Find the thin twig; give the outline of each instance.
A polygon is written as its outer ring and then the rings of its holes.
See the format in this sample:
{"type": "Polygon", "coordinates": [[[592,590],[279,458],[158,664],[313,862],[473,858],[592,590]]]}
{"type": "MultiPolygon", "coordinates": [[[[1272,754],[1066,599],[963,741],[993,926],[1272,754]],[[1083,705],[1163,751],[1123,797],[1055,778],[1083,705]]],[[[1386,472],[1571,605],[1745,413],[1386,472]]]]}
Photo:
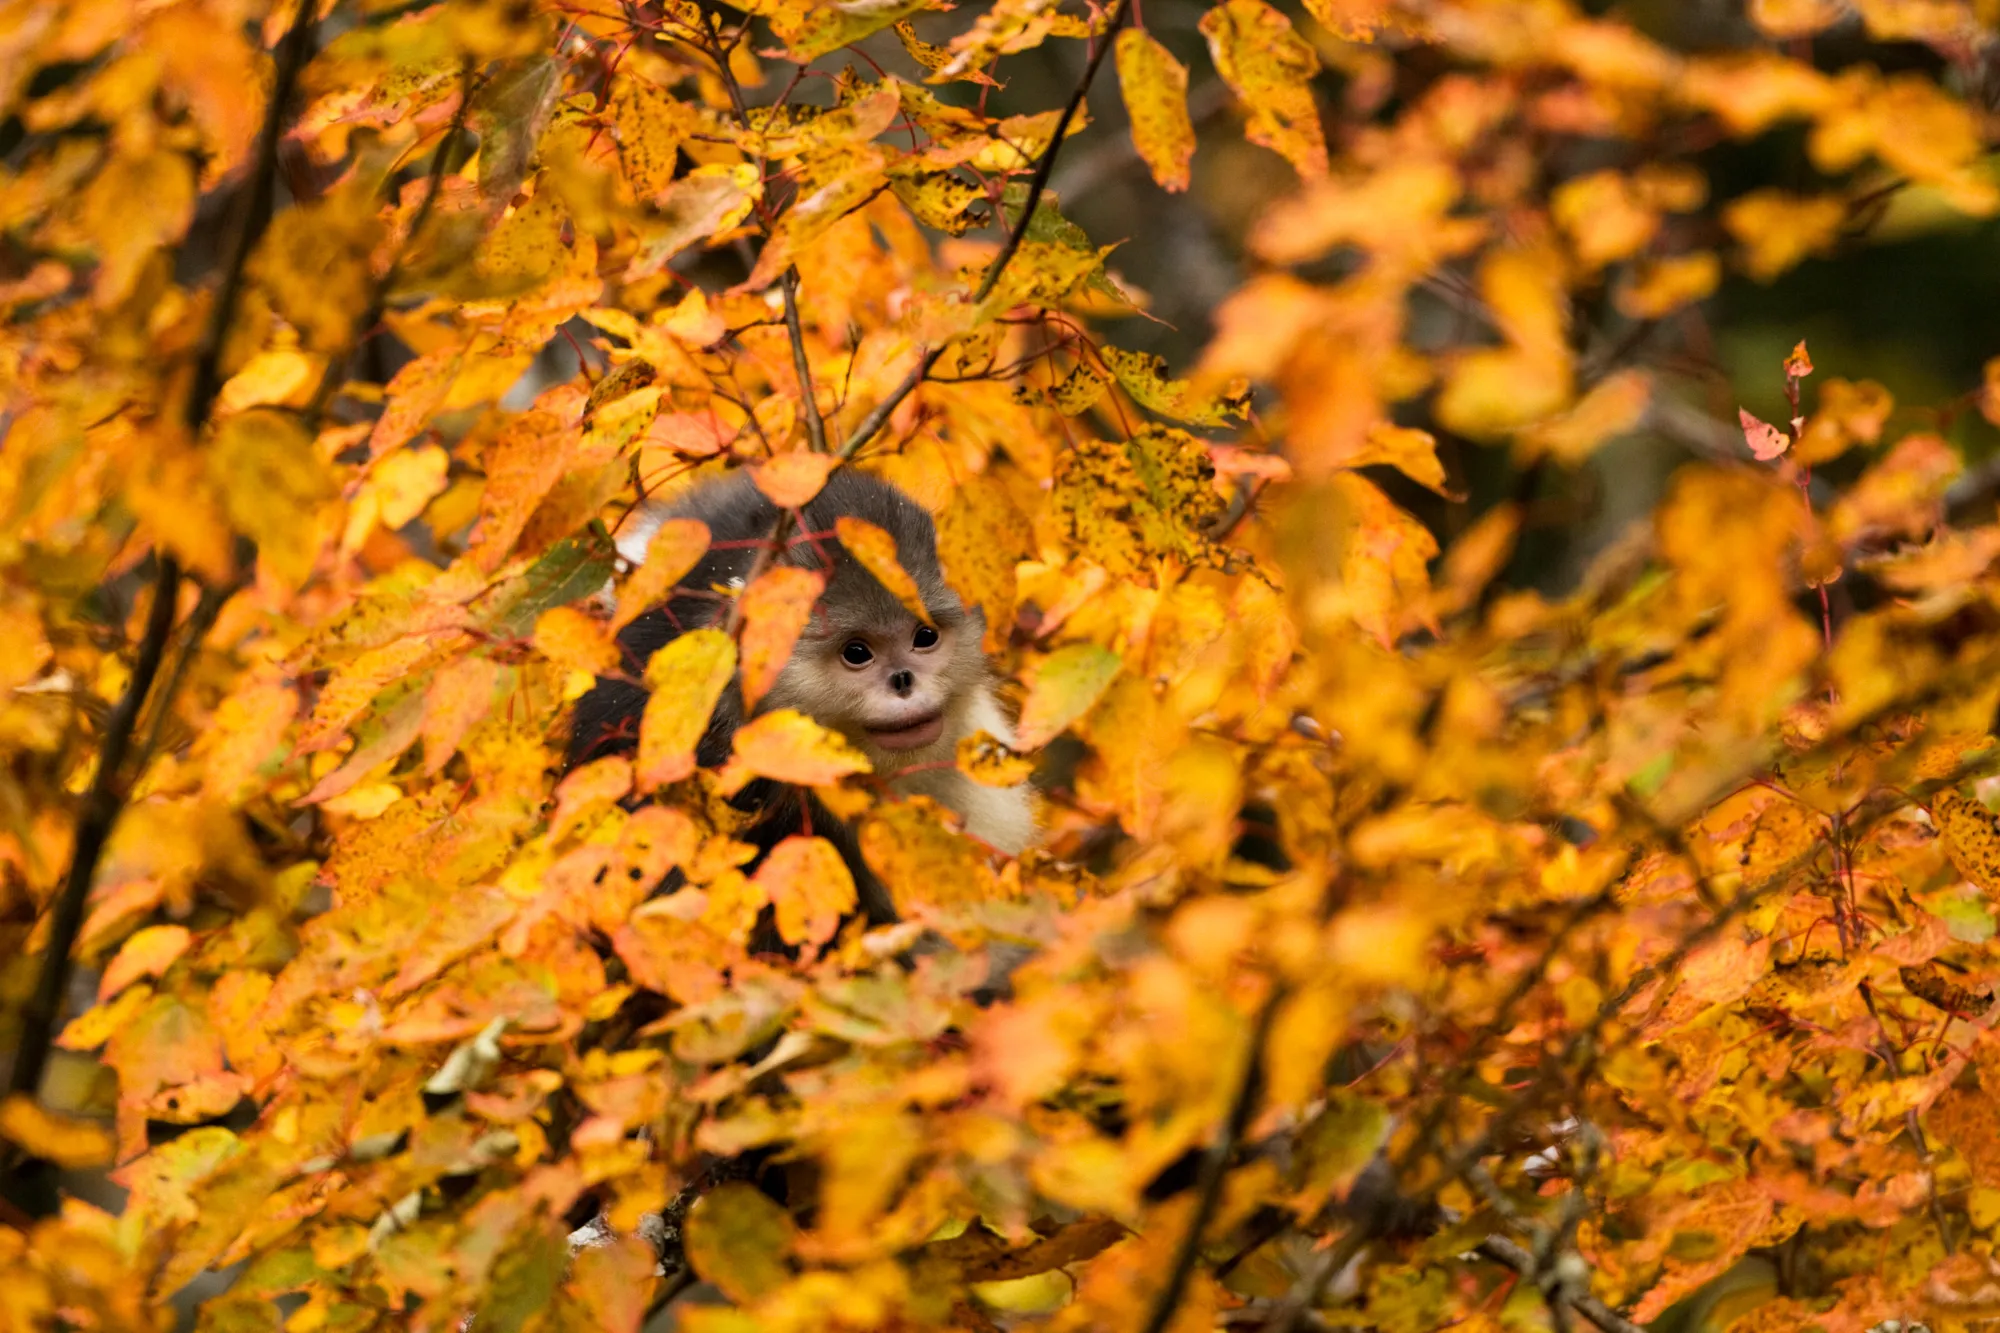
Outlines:
{"type": "MultiPolygon", "coordinates": [[[[1093,47],[1084,72],[1055,126],[1053,136],[1031,179],[1020,215],[971,300],[975,306],[982,304],[996,288],[1003,273],[1021,246],[1054,168],[1056,158],[1075,114],[1082,106],[1095,77],[1129,11],[1129,5],[1119,0],[1104,30],[1093,47]]],[[[946,349],[943,344],[923,351],[915,367],[857,426],[838,452],[843,461],[850,460],[881,430],[900,403],[921,384],[946,349]]]]}
{"type": "Polygon", "coordinates": [[[1348,1266],[1373,1238],[1367,1226],[1357,1223],[1319,1258],[1310,1272],[1292,1290],[1276,1308],[1264,1327],[1266,1333],[1290,1333],[1312,1308],[1317,1306],[1334,1277],[1348,1266]]]}
{"type": "Polygon", "coordinates": [[[1244,1066],[1225,1122],[1203,1163],[1197,1199],[1165,1285],[1161,1288],[1142,1327],[1144,1333],[1163,1333],[1175,1315],[1200,1253],[1200,1239],[1216,1209],[1230,1161],[1249,1124],[1262,1081],[1263,1054],[1277,1011],[1289,991],[1280,983],[1274,986],[1259,1011],[1249,1040],[1244,1066]]]}
{"type": "Polygon", "coordinates": [[[360,345],[385,315],[388,297],[404,273],[407,260],[434,211],[440,197],[451,151],[463,135],[472,99],[472,87],[475,64],[469,56],[462,61],[460,102],[437,146],[428,172],[426,191],[412,219],[411,225],[387,271],[374,285],[367,308],[354,327],[348,349],[330,359],[304,415],[308,429],[315,432],[328,404],[348,378],[346,371],[360,345]]]}
{"type": "MultiPolygon", "coordinates": [[[[23,1012],[21,1034],[9,1084],[11,1092],[33,1096],[39,1088],[70,976],[72,954],[82,923],[90,885],[128,790],[123,771],[141,712],[160,668],[172,629],[181,580],[180,564],[170,553],[160,552],[153,588],[153,599],[127,688],[107,718],[92,786],[80,810],[67,880],[51,911],[49,938],[34,992],[23,1012]]],[[[222,351],[245,284],[248,261],[267,224],[275,188],[279,142],[285,114],[310,49],[317,7],[315,0],[301,0],[297,16],[278,48],[276,74],[223,278],[196,354],[184,419],[190,433],[198,437],[205,427],[219,387],[222,351]]]]}
{"type": "Polygon", "coordinates": [[[71,956],[82,925],[89,888],[104,846],[121,809],[125,793],[121,775],[141,708],[157,674],[171,630],[182,575],[178,562],[170,555],[161,553],[153,587],[153,599],[129,684],[106,720],[95,776],[79,816],[67,880],[51,911],[50,931],[35,989],[23,1012],[18,1050],[8,1086],[11,1093],[34,1096],[39,1088],[70,976],[71,956]]]}
{"type": "MultiPolygon", "coordinates": [[[[1561,1301],[1605,1333],[1648,1333],[1643,1327],[1624,1317],[1593,1295],[1580,1294],[1561,1301]]],[[[1531,1280],[1539,1280],[1536,1259],[1527,1249],[1506,1237],[1490,1236],[1476,1247],[1478,1253],[1502,1263],[1531,1280]]],[[[1551,1295],[1552,1304],[1561,1298],[1551,1295]]]]}
{"type": "Polygon", "coordinates": [[[211,317],[198,350],[184,418],[190,433],[198,435],[206,424],[213,400],[220,386],[220,364],[226,339],[247,278],[248,260],[267,226],[275,192],[279,140],[282,132],[284,112],[295,91],[310,48],[317,7],[313,0],[301,0],[298,13],[277,51],[275,77],[257,147],[257,157],[211,317]]]}
{"type": "Polygon", "coordinates": [[[784,302],[785,318],[809,440],[814,452],[825,453],[828,447],[825,426],[817,403],[813,377],[804,340],[797,302],[798,273],[795,266],[786,268],[780,283],[784,302]]]}

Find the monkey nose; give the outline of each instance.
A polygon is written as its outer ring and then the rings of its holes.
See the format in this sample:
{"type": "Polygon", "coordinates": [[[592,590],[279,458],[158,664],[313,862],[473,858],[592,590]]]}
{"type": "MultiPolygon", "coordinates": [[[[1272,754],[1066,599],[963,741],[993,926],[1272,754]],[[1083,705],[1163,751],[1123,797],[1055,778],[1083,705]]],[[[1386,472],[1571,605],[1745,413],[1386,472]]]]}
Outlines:
{"type": "Polygon", "coordinates": [[[907,669],[899,669],[891,673],[888,678],[888,682],[891,689],[900,696],[908,696],[914,687],[914,675],[912,671],[907,669]]]}

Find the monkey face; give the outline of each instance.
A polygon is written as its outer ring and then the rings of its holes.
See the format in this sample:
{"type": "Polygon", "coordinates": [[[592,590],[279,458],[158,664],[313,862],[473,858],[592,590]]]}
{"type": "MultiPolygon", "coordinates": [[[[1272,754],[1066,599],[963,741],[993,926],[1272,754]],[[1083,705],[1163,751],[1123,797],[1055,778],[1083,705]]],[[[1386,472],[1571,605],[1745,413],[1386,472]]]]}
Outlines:
{"type": "Polygon", "coordinates": [[[823,609],[794,648],[792,659],[767,697],[767,707],[792,707],[850,738],[868,757],[878,773],[894,772],[911,765],[949,759],[964,730],[964,713],[984,685],[986,665],[980,642],[983,626],[977,614],[935,614],[929,626],[898,606],[891,614],[878,604],[859,616],[860,606],[823,609]]]}

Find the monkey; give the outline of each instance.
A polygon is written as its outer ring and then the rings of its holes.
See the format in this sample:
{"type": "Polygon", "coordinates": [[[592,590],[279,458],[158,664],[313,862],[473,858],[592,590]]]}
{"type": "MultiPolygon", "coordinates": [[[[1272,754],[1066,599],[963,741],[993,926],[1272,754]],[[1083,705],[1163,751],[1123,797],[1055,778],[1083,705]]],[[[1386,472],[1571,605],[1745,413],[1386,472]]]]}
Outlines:
{"type": "MultiPolygon", "coordinates": [[[[982,730],[1011,745],[1013,729],[993,689],[993,674],[983,646],[984,613],[963,603],[943,580],[931,516],[899,488],[866,473],[840,467],[799,513],[799,528],[774,560],[826,573],[826,586],[780,675],[755,710],[795,709],[848,739],[896,794],[929,796],[961,816],[968,832],[1008,855],[1021,853],[1037,836],[1033,800],[1028,785],[997,789],[971,781],[953,762],[960,739],[982,730]],[[841,546],[834,528],[840,515],[863,519],[892,535],[899,562],[919,588],[929,624],[909,611],[841,546]]],[[[712,534],[709,551],[666,603],[639,614],[618,636],[626,670],[623,677],[601,677],[577,704],[571,738],[570,765],[633,748],[647,695],[635,681],[652,655],[686,630],[721,622],[730,602],[715,591],[742,588],[781,512],[744,471],[702,483],[669,502],[644,502],[627,516],[616,538],[620,557],[634,565],[642,562],[653,535],[670,519],[699,518],[712,534]]],[[[764,852],[790,834],[809,830],[833,842],[855,877],[860,906],[871,925],[899,919],[887,892],[863,862],[854,831],[811,796],[761,779],[746,786],[733,803],[760,816],[745,839],[764,852]]],[[[697,749],[698,762],[708,768],[728,758],[734,733],[747,719],[739,683],[730,682],[697,749]]]]}

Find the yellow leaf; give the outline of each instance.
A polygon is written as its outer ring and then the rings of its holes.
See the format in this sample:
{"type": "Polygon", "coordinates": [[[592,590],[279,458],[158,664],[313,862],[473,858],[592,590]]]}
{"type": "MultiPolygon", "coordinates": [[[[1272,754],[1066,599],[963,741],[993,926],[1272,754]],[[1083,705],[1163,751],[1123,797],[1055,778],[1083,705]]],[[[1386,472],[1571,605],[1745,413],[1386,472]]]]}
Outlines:
{"type": "Polygon", "coordinates": [[[898,199],[925,224],[953,235],[961,235],[979,223],[981,216],[967,211],[985,198],[985,192],[975,184],[947,171],[925,171],[901,162],[890,167],[890,184],[898,199]]]}
{"type": "Polygon", "coordinates": [[[1370,465],[1391,465],[1414,481],[1440,494],[1448,494],[1445,470],[1437,455],[1436,438],[1424,430],[1396,426],[1389,423],[1378,423],[1369,429],[1365,442],[1357,452],[1337,460],[1340,466],[1352,468],[1370,465]]]}
{"type": "Polygon", "coordinates": [[[754,878],[774,907],[776,925],[780,936],[787,944],[817,947],[832,938],[843,916],[855,909],[857,896],[853,878],[837,849],[823,838],[795,836],[780,841],[759,867],[754,878]]]}
{"type": "Polygon", "coordinates": [[[107,1167],[113,1161],[115,1145],[113,1134],[93,1122],[51,1112],[30,1096],[14,1093],[0,1105],[0,1136],[24,1150],[26,1154],[65,1169],[76,1170],[107,1167]]]}
{"type": "Polygon", "coordinates": [[[1185,191],[1190,181],[1189,165],[1197,143],[1187,107],[1188,70],[1158,41],[1142,29],[1127,27],[1117,35],[1115,53],[1122,94],[1130,122],[1134,146],[1158,183],[1170,191],[1185,191]]]}
{"type": "Polygon", "coordinates": [[[1059,648],[1032,668],[1017,730],[1017,741],[1020,749],[1037,749],[1055,738],[1063,729],[1089,711],[1119,672],[1123,662],[1117,654],[1092,642],[1059,648]]]}
{"type": "Polygon", "coordinates": [[[301,729],[298,742],[299,753],[311,753],[331,747],[374,698],[390,684],[406,677],[465,639],[461,633],[451,632],[438,636],[410,635],[363,653],[336,669],[318,694],[312,713],[301,729]]]}
{"type": "Polygon", "coordinates": [[[730,165],[712,164],[698,166],[669,186],[656,198],[657,216],[638,223],[640,245],[624,276],[628,282],[661,272],[679,252],[698,241],[720,236],[741,223],[762,195],[762,184],[754,163],[738,163],[730,165]]]}
{"type": "Polygon", "coordinates": [[[767,570],[741,594],[741,685],[745,708],[752,711],[781,675],[827,581],[824,573],[791,566],[777,566],[767,570]]]}
{"type": "Polygon", "coordinates": [[[788,56],[803,65],[868,36],[905,18],[910,13],[930,7],[927,0],[867,0],[863,3],[841,3],[777,4],[764,9],[774,32],[785,44],[788,56]]]}
{"type": "Polygon", "coordinates": [[[158,150],[114,155],[86,186],[78,205],[87,242],[98,250],[98,263],[92,282],[92,299],[101,306],[115,305],[130,295],[156,249],[181,239],[194,215],[195,181],[191,165],[183,154],[158,150]]]}
{"type": "Polygon", "coordinates": [[[580,816],[589,812],[605,809],[628,794],[632,786],[633,770],[631,760],[623,755],[612,755],[583,764],[571,770],[558,784],[555,791],[556,807],[550,818],[551,836],[559,840],[570,830],[580,816]]]}
{"type": "Polygon", "coordinates": [[[985,731],[978,731],[961,739],[956,748],[955,762],[958,769],[983,785],[1004,788],[1014,787],[1028,780],[1036,765],[1032,758],[1017,753],[1010,747],[985,731]]]}
{"type": "Polygon", "coordinates": [[[1835,195],[1805,196],[1764,188],[1733,200],[1722,212],[1723,226],[1744,246],[1744,269],[1753,277],[1766,283],[1810,256],[1830,248],[1847,216],[1847,204],[1835,195]]]}
{"type": "Polygon", "coordinates": [[[108,999],[139,978],[161,976],[191,945],[193,937],[187,928],[175,924],[144,927],[127,938],[100,978],[98,992],[100,1002],[108,999]]]}
{"type": "Polygon", "coordinates": [[[384,232],[372,179],[349,179],[321,199],[280,210],[272,219],[254,257],[252,271],[280,314],[298,331],[305,346],[330,355],[348,355],[358,331],[355,327],[368,308],[375,282],[370,259],[384,232]]]}
{"type": "Polygon", "coordinates": [[[667,519],[651,536],[643,563],[629,575],[618,591],[616,609],[610,625],[614,633],[647,611],[667,600],[671,591],[685,575],[695,568],[707,551],[711,538],[710,529],[700,520],[688,518],[667,519]]]}
{"type": "Polygon", "coordinates": [[[838,157],[839,170],[804,194],[783,214],[759,253],[755,268],[742,285],[746,290],[758,290],[768,285],[803,255],[840,220],[867,202],[886,185],[890,154],[878,145],[864,143],[847,147],[838,157]]]}
{"type": "Polygon", "coordinates": [[[795,509],[809,502],[817,495],[839,460],[833,455],[797,451],[778,455],[751,468],[753,484],[773,503],[782,508],[795,509]]]}
{"type": "Polygon", "coordinates": [[[1395,22],[1390,13],[1393,0],[1304,0],[1306,10],[1327,30],[1345,42],[1370,42],[1379,28],[1395,22]]]}
{"type": "Polygon", "coordinates": [[[1651,380],[1647,372],[1627,368],[1604,378],[1563,415],[1537,424],[1518,436],[1519,452],[1525,461],[1547,454],[1569,468],[1580,465],[1606,441],[1639,428],[1651,400],[1651,380]]]}
{"type": "Polygon", "coordinates": [[[371,430],[369,446],[370,456],[378,456],[405,443],[417,433],[444,401],[459,370],[463,354],[463,348],[453,346],[427,352],[401,367],[386,387],[387,405],[371,430]]]}
{"type": "Polygon", "coordinates": [[[897,555],[895,540],[889,532],[865,520],[841,514],[835,521],[836,532],[844,549],[911,614],[926,625],[932,623],[921,593],[914,580],[902,566],[897,555]]]}
{"type": "Polygon", "coordinates": [[[574,607],[558,606],[543,612],[536,620],[531,640],[535,649],[550,660],[571,670],[597,675],[614,671],[620,660],[620,651],[602,622],[574,607]]]}
{"type": "Polygon", "coordinates": [[[714,628],[699,628],[680,635],[654,654],[647,665],[645,680],[650,693],[641,721],[634,779],[641,790],[648,790],[689,777],[696,769],[695,748],[706,730],[714,707],[736,670],[737,645],[725,632],[714,628]]]}
{"type": "Polygon", "coordinates": [[[1033,528],[997,479],[981,473],[957,487],[937,521],[938,552],[947,583],[969,604],[984,610],[986,650],[992,651],[1005,641],[1014,614],[1017,595],[1017,565],[1034,552],[1033,528]]]}
{"type": "Polygon", "coordinates": [[[643,202],[652,202],[672,185],[681,143],[697,125],[695,110],[673,98],[664,88],[628,68],[614,79],[607,113],[620,159],[635,196],[643,202]]]}
{"type": "Polygon", "coordinates": [[[474,566],[487,573],[496,570],[512,552],[534,513],[566,471],[579,438],[577,427],[566,417],[552,410],[537,408],[514,418],[486,451],[483,461],[488,480],[480,498],[481,512],[466,555],[474,566]]]}
{"type": "Polygon", "coordinates": [[[260,560],[290,587],[300,585],[311,572],[319,556],[321,511],[337,492],[334,479],[296,418],[270,409],[251,409],[223,420],[206,455],[210,476],[234,527],[258,544],[260,560]]]}
{"type": "Polygon", "coordinates": [[[696,1273],[738,1303],[750,1303],[779,1289],[791,1275],[787,1261],[797,1230],[785,1209],[749,1183],[732,1180],[706,1192],[689,1211],[685,1226],[684,1250],[696,1273]]]}
{"type": "Polygon", "coordinates": [[[1240,383],[1234,398],[1198,393],[1188,380],[1169,379],[1164,359],[1152,354],[1131,352],[1104,344],[1097,352],[1122,386],[1141,406],[1175,420],[1197,425],[1219,425],[1242,410],[1244,396],[1240,383]]]}
{"type": "Polygon", "coordinates": [[[828,785],[852,774],[870,772],[869,761],[843,737],[793,709],[777,709],[747,723],[735,733],[732,756],[720,775],[720,786],[726,794],[732,794],[754,778],[763,777],[800,786],[828,785]]]}
{"type": "Polygon", "coordinates": [[[1324,176],[1328,168],[1327,149],[1310,81],[1319,72],[1319,62],[1311,46],[1294,31],[1290,21],[1263,0],[1225,0],[1205,13],[1199,24],[1221,77],[1249,108],[1246,138],[1280,153],[1308,180],[1324,176]]]}
{"type": "Polygon", "coordinates": [[[1426,614],[1429,590],[1427,562],[1439,551],[1429,529],[1401,509],[1368,480],[1346,472],[1330,479],[1334,529],[1339,535],[1341,581],[1348,615],[1386,648],[1392,645],[1410,617],[1426,614]]]}
{"type": "Polygon", "coordinates": [[[1551,360],[1514,349],[1479,348],[1462,356],[1452,364],[1435,406],[1438,420],[1450,430],[1479,440],[1502,437],[1564,408],[1573,386],[1567,359],[1551,360]]]}
{"type": "Polygon", "coordinates": [[[1705,250],[1642,262],[1630,278],[1620,283],[1614,296],[1620,313],[1633,320],[1655,320],[1711,295],[1719,284],[1721,269],[1720,260],[1713,252],[1705,250]]]}
{"type": "Polygon", "coordinates": [[[419,730],[425,753],[425,773],[434,775],[444,767],[474,726],[489,714],[505,668],[490,658],[476,654],[455,659],[439,668],[425,694],[423,715],[419,730]]]}
{"type": "Polygon", "coordinates": [[[254,356],[222,386],[217,402],[218,415],[232,413],[252,407],[287,403],[300,390],[314,383],[318,363],[296,349],[281,348],[262,351],[254,356]]]}
{"type": "Polygon", "coordinates": [[[1931,814],[1948,858],[1964,877],[1989,894],[2000,894],[2000,819],[1981,804],[1954,792],[1942,792],[1931,800],[1931,814]]]}
{"type": "Polygon", "coordinates": [[[1059,457],[1049,508],[1075,547],[1115,574],[1136,573],[1164,555],[1194,564],[1216,556],[1203,527],[1223,509],[1223,500],[1213,486],[1214,465],[1201,441],[1175,427],[1147,426],[1122,443],[1081,438],[1059,457]]]}
{"type": "Polygon", "coordinates": [[[1567,180],[1553,191],[1550,202],[1550,215],[1570,237],[1585,271],[1593,272],[1610,263],[1633,257],[1650,243],[1661,225],[1660,212],[1643,199],[1631,180],[1619,171],[1607,169],[1567,180]]]}

